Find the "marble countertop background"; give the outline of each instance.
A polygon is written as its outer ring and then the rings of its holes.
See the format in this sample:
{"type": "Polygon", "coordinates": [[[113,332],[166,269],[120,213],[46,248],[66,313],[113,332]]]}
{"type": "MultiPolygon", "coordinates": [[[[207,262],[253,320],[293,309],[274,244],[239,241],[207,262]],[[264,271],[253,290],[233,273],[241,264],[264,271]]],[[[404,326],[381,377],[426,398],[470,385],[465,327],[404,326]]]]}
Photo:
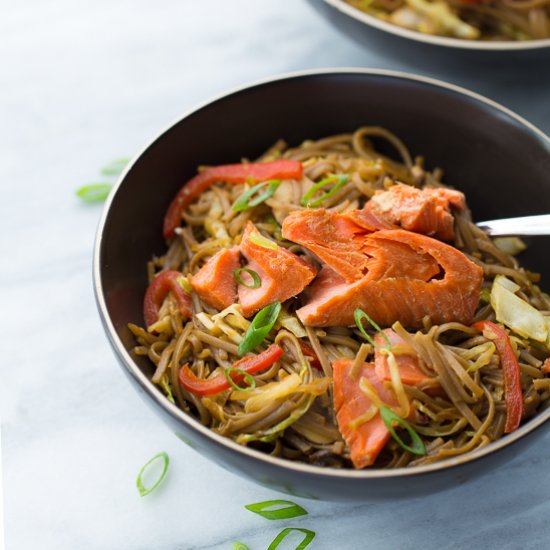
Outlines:
{"type": "Polygon", "coordinates": [[[477,481],[434,496],[381,504],[349,505],[297,500],[309,510],[309,516],[274,525],[244,510],[244,504],[282,496],[234,476],[182,445],[143,403],[118,367],[101,327],[92,293],[91,262],[94,235],[101,207],[79,203],[73,192],[79,185],[100,180],[99,168],[114,158],[133,155],[158,132],[195,104],[245,82],[297,69],[334,66],[359,66],[407,70],[450,80],[496,99],[549,132],[550,128],[550,89],[546,72],[523,74],[455,64],[416,69],[364,49],[333,29],[304,0],[94,0],[29,0],[3,3],[0,18],[0,287],[2,351],[0,355],[0,386],[6,550],[46,550],[227,549],[238,539],[254,550],[264,549],[284,526],[301,526],[318,532],[311,549],[344,549],[547,548],[550,537],[550,434],[507,465],[477,481]],[[134,481],[141,465],[162,449],[172,457],[166,482],[148,498],[139,498],[134,481]]]}

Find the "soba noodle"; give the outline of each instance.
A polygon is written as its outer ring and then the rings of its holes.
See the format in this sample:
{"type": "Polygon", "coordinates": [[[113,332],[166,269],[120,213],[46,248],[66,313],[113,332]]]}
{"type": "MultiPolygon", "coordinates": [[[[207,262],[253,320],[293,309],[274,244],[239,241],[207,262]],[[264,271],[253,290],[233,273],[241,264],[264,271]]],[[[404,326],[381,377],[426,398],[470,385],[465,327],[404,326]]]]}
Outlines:
{"type": "MultiPolygon", "coordinates": [[[[217,375],[240,358],[237,348],[249,324],[236,304],[220,312],[204,302],[193,292],[193,318],[184,321],[170,293],[160,309],[159,320],[148,330],[130,323],[137,344],[132,352],[137,356],[147,356],[155,368],[151,379],[172,402],[217,433],[276,456],[322,466],[351,468],[350,453],[336,424],[331,391],[332,362],[340,357],[355,360],[353,369],[373,359],[374,350],[355,327],[304,328],[294,312],[300,305],[300,298],[284,303],[284,315],[257,351],[265,350],[271,342],[280,345],[285,353],[274,365],[254,376],[257,390],[244,392],[233,389],[202,397],[193,394],[178,383],[179,370],[185,362],[200,379],[217,375]],[[299,342],[307,342],[319,360],[321,369],[313,369],[299,342]],[[277,395],[280,387],[271,383],[284,381],[288,387],[284,396],[277,395]],[[268,399],[262,388],[273,393],[268,399]]],[[[376,191],[390,188],[398,181],[419,187],[441,187],[441,170],[427,171],[422,158],[412,158],[404,144],[386,129],[368,126],[354,132],[305,143],[293,149],[280,140],[258,160],[293,159],[303,162],[304,174],[302,181],[285,181],[274,196],[258,206],[237,213],[230,207],[250,185],[217,183],[184,210],[183,221],[164,256],[152,259],[148,266],[149,279],[162,270],[178,270],[189,279],[217,251],[239,244],[246,222],[251,219],[261,233],[310,262],[318,262],[306,248],[282,239],[280,224],[290,211],[305,209],[300,203],[304,190],[320,179],[341,172],[349,175],[348,181],[322,205],[326,209],[342,212],[361,207],[376,191]],[[381,154],[374,149],[374,140],[388,140],[402,159],[399,163],[381,154]]],[[[412,426],[426,444],[426,455],[418,457],[405,450],[391,438],[373,466],[387,468],[430,463],[486,446],[503,435],[506,415],[503,369],[494,343],[469,326],[454,322],[432,327],[426,318],[424,331],[407,331],[398,321],[392,327],[405,343],[393,350],[394,356],[412,351],[418,357],[421,370],[438,382],[443,392],[431,392],[429,387],[404,385],[394,378],[388,383],[396,392],[401,407],[412,407],[417,413],[412,426]]],[[[514,257],[501,251],[485,233],[474,225],[468,211],[455,214],[455,245],[484,270],[483,288],[490,289],[495,275],[504,275],[521,287],[517,295],[548,316],[550,298],[535,285],[538,277],[522,268],[514,257]]],[[[534,415],[550,400],[550,383],[543,366],[550,356],[547,346],[511,333],[510,338],[519,360],[525,419],[534,415]]],[[[482,299],[473,321],[496,319],[492,306],[482,299]]],[[[518,4],[524,12],[528,5],[538,9],[544,2],[508,0],[506,4],[518,4]]],[[[377,410],[375,406],[354,422],[367,421],[377,410]]]]}

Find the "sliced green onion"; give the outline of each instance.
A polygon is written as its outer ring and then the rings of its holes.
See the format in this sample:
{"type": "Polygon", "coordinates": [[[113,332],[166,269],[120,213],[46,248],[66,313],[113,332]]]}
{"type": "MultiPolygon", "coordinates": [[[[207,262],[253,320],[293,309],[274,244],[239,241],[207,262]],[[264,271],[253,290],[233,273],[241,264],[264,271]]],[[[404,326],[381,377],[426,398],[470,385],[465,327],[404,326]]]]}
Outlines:
{"type": "Polygon", "coordinates": [[[290,533],[295,532],[300,532],[305,535],[299,545],[295,547],[295,550],[302,550],[306,548],[311,542],[315,537],[316,533],[310,530],[301,528],[285,528],[276,537],[269,546],[267,550],[275,550],[280,544],[290,533]]]}
{"type": "Polygon", "coordinates": [[[482,288],[480,294],[480,300],[486,302],[486,303],[490,303],[491,294],[490,290],[486,288],[482,288]]]}
{"type": "Polygon", "coordinates": [[[167,375],[165,373],[161,378],[160,383],[161,387],[162,387],[166,394],[167,399],[172,403],[175,404],[175,402],[168,379],[167,375]]]}
{"type": "Polygon", "coordinates": [[[227,379],[230,384],[235,390],[240,391],[250,391],[256,388],[256,383],[254,378],[251,374],[246,372],[241,369],[233,367],[227,367],[224,372],[227,379]],[[232,374],[237,374],[242,375],[247,384],[244,388],[240,386],[232,380],[232,374]]]}
{"type": "Polygon", "coordinates": [[[282,307],[281,302],[274,302],[260,310],[255,316],[238,347],[238,351],[239,355],[243,355],[251,351],[261,344],[272,329],[276,322],[282,307]]]}
{"type": "Polygon", "coordinates": [[[286,500],[269,500],[261,502],[245,505],[246,509],[263,517],[266,519],[273,520],[288,519],[309,514],[306,510],[294,502],[286,500]],[[267,509],[277,507],[274,509],[267,509]]]}
{"type": "Polygon", "coordinates": [[[281,180],[273,179],[275,180],[269,180],[258,184],[252,187],[242,195],[239,198],[233,205],[232,209],[236,212],[243,211],[256,206],[260,204],[272,196],[281,183],[281,180]],[[255,198],[253,200],[252,197],[266,186],[266,190],[255,198]]]}
{"type": "Polygon", "coordinates": [[[380,405],[380,411],[381,417],[386,427],[390,432],[394,440],[405,450],[417,455],[426,455],[426,449],[424,444],[419,435],[405,420],[398,416],[395,412],[385,405],[380,405]],[[393,423],[397,423],[407,430],[411,439],[412,446],[405,444],[395,431],[393,427],[393,423]]]}
{"type": "Polygon", "coordinates": [[[131,159],[126,158],[119,158],[112,161],[101,169],[101,174],[107,176],[118,176],[124,169],[131,159]]]}
{"type": "Polygon", "coordinates": [[[243,286],[247,288],[254,289],[260,288],[262,283],[259,274],[255,271],[249,268],[239,268],[233,270],[234,276],[238,284],[243,286]],[[253,281],[251,285],[246,283],[241,277],[240,274],[242,271],[246,272],[252,277],[253,281]]]}
{"type": "Polygon", "coordinates": [[[265,219],[265,223],[272,225],[275,227],[274,234],[275,238],[280,241],[285,241],[285,240],[282,235],[281,228],[277,221],[274,217],[273,215],[268,215],[265,219]]]}
{"type": "Polygon", "coordinates": [[[386,334],[372,318],[365,312],[361,309],[357,308],[354,313],[354,318],[357,326],[361,333],[368,342],[376,348],[381,349],[374,341],[364,328],[362,321],[366,319],[369,324],[378,332],[379,332],[386,341],[386,345],[383,349],[390,351],[392,348],[391,342],[386,334]]]}
{"type": "Polygon", "coordinates": [[[250,233],[250,240],[257,245],[262,247],[271,249],[276,250],[278,249],[278,245],[274,242],[257,232],[250,233]]]}
{"type": "Polygon", "coordinates": [[[250,550],[250,548],[245,544],[239,541],[235,541],[237,542],[233,542],[232,546],[232,550],[250,550]]]}
{"type": "Polygon", "coordinates": [[[178,283],[186,292],[191,293],[192,291],[192,287],[186,277],[182,276],[181,276],[176,279],[178,283]]]}
{"type": "Polygon", "coordinates": [[[341,175],[335,175],[325,178],[316,184],[308,191],[304,194],[301,200],[301,205],[307,207],[316,207],[323,203],[327,199],[334,195],[338,190],[342,188],[345,183],[349,180],[349,176],[346,174],[341,175]],[[312,198],[317,192],[328,184],[334,182],[336,182],[330,190],[324,193],[312,201],[312,198]]]}
{"type": "Polygon", "coordinates": [[[112,185],[108,183],[96,183],[83,186],[76,190],[76,194],[79,198],[85,202],[90,203],[96,203],[105,201],[111,190],[112,185]]]}
{"type": "Polygon", "coordinates": [[[159,485],[166,475],[168,469],[169,463],[169,458],[167,453],[163,451],[159,453],[149,460],[141,469],[139,473],[136,481],[136,485],[139,492],[142,497],[147,495],[150,493],[159,485]],[[149,467],[158,460],[163,460],[163,468],[161,473],[158,479],[149,487],[145,487],[142,480],[143,475],[144,475],[149,467]]]}

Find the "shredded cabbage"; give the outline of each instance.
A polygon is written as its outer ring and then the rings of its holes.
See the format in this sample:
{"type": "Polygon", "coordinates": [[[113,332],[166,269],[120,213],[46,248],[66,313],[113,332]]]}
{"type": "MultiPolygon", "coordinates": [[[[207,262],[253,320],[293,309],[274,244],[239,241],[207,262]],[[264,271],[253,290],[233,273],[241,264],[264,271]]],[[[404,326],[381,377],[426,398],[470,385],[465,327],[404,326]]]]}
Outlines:
{"type": "Polygon", "coordinates": [[[234,328],[239,329],[246,331],[250,325],[250,321],[243,317],[242,312],[241,314],[242,306],[239,304],[233,304],[219,313],[212,316],[212,321],[217,322],[222,319],[234,328]]]}
{"type": "Polygon", "coordinates": [[[499,237],[493,239],[494,244],[498,249],[507,254],[515,256],[523,251],[527,248],[526,244],[518,237],[499,237]]]}
{"type": "Polygon", "coordinates": [[[204,227],[209,234],[218,239],[224,239],[231,240],[227,232],[225,224],[219,220],[224,212],[221,204],[218,198],[216,197],[212,200],[212,204],[207,217],[204,223],[204,227]]]}
{"type": "Polygon", "coordinates": [[[495,278],[491,293],[491,304],[495,312],[497,320],[521,336],[541,342],[547,342],[549,329],[544,317],[538,310],[522,299],[517,296],[510,289],[515,283],[501,276],[495,278]]]}
{"type": "Polygon", "coordinates": [[[282,380],[277,382],[273,382],[266,384],[260,388],[255,389],[252,396],[246,400],[245,407],[245,412],[255,412],[270,404],[274,400],[281,399],[281,400],[295,392],[301,382],[299,374],[293,373],[282,380]]]}
{"type": "Polygon", "coordinates": [[[241,434],[236,437],[235,441],[240,444],[245,444],[251,441],[271,442],[278,438],[286,428],[293,424],[308,411],[315,397],[316,396],[312,396],[304,402],[304,404],[297,408],[284,420],[265,431],[262,435],[248,434],[241,434]]]}
{"type": "Polygon", "coordinates": [[[278,320],[278,324],[286,329],[298,338],[303,338],[307,337],[307,333],[297,317],[288,313],[283,309],[280,313],[278,320]]]}
{"type": "Polygon", "coordinates": [[[495,279],[494,282],[495,284],[499,284],[511,292],[515,294],[520,288],[518,284],[502,275],[498,275],[495,279]]]}

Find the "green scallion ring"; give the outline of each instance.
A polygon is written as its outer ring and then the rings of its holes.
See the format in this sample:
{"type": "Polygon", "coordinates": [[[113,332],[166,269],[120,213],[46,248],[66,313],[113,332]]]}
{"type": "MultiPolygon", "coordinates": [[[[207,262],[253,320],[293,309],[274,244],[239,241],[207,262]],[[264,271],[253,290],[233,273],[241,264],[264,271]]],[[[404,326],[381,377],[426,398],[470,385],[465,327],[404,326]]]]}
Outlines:
{"type": "Polygon", "coordinates": [[[276,499],[275,500],[271,500],[245,505],[246,509],[263,517],[269,520],[274,520],[289,519],[309,514],[302,506],[288,500],[276,499]]]}
{"type": "Polygon", "coordinates": [[[238,352],[241,356],[251,351],[263,342],[275,324],[282,308],[281,302],[275,302],[260,310],[255,316],[238,347],[238,352]]]}
{"type": "Polygon", "coordinates": [[[315,184],[310,190],[305,193],[301,199],[301,205],[308,208],[320,206],[324,201],[334,195],[337,191],[341,189],[345,183],[349,180],[349,176],[346,174],[341,175],[333,175],[326,178],[315,184]],[[333,182],[336,182],[330,190],[324,193],[314,200],[310,200],[317,192],[328,184],[333,182]]]}
{"type": "Polygon", "coordinates": [[[167,453],[163,451],[159,453],[149,460],[141,469],[136,480],[136,485],[139,492],[142,497],[147,495],[153,491],[162,481],[166,475],[168,469],[169,463],[169,457],[167,453]],[[158,479],[149,487],[145,487],[142,480],[142,477],[152,463],[161,459],[163,460],[163,468],[161,473],[158,479]]]}
{"type": "Polygon", "coordinates": [[[256,206],[268,199],[273,195],[281,183],[281,180],[274,179],[262,182],[252,187],[242,195],[239,198],[232,206],[233,211],[238,212],[243,211],[256,206]],[[256,198],[251,198],[257,193],[265,187],[266,188],[264,192],[259,194],[256,198]]]}
{"type": "Polygon", "coordinates": [[[224,370],[225,376],[230,384],[235,390],[240,391],[250,391],[256,388],[256,383],[254,377],[250,374],[241,369],[233,367],[229,367],[224,370]],[[233,373],[237,374],[242,375],[244,379],[249,384],[245,387],[242,387],[233,381],[232,376],[233,373]]]}
{"type": "Polygon", "coordinates": [[[105,201],[109,194],[113,186],[109,183],[96,183],[83,186],[76,190],[75,194],[83,201],[89,203],[96,203],[105,201]]]}
{"type": "Polygon", "coordinates": [[[386,427],[390,432],[394,440],[405,450],[417,455],[426,455],[426,449],[424,444],[418,433],[403,419],[387,406],[381,405],[380,408],[380,415],[386,427]],[[400,425],[408,432],[411,439],[412,446],[405,444],[395,431],[393,425],[394,421],[400,425]]]}
{"type": "Polygon", "coordinates": [[[239,268],[233,270],[234,276],[238,284],[243,286],[247,288],[254,289],[260,288],[262,283],[260,276],[257,272],[249,268],[239,268]],[[241,277],[240,273],[244,271],[251,276],[253,280],[252,284],[247,284],[241,277]]]}
{"type": "Polygon", "coordinates": [[[258,232],[252,232],[249,237],[251,242],[259,246],[270,249],[274,250],[278,250],[278,245],[258,232]]]}
{"type": "Polygon", "coordinates": [[[293,532],[300,532],[304,534],[304,537],[298,546],[295,547],[295,550],[304,550],[311,542],[315,538],[316,534],[315,532],[307,529],[301,528],[285,528],[279,533],[269,546],[267,550],[275,550],[288,535],[293,532]]]}
{"type": "Polygon", "coordinates": [[[101,169],[101,174],[105,176],[116,176],[120,175],[130,161],[130,158],[119,158],[115,159],[101,169]]]}
{"type": "Polygon", "coordinates": [[[354,319],[359,330],[366,340],[372,345],[376,348],[381,349],[366,331],[362,322],[364,318],[368,323],[378,332],[382,335],[386,342],[385,350],[390,351],[392,347],[391,343],[387,335],[371,317],[365,312],[361,309],[357,308],[354,313],[354,319]]]}
{"type": "Polygon", "coordinates": [[[187,278],[182,275],[182,276],[177,277],[176,281],[178,282],[178,283],[186,292],[191,293],[193,289],[187,278]]]}

